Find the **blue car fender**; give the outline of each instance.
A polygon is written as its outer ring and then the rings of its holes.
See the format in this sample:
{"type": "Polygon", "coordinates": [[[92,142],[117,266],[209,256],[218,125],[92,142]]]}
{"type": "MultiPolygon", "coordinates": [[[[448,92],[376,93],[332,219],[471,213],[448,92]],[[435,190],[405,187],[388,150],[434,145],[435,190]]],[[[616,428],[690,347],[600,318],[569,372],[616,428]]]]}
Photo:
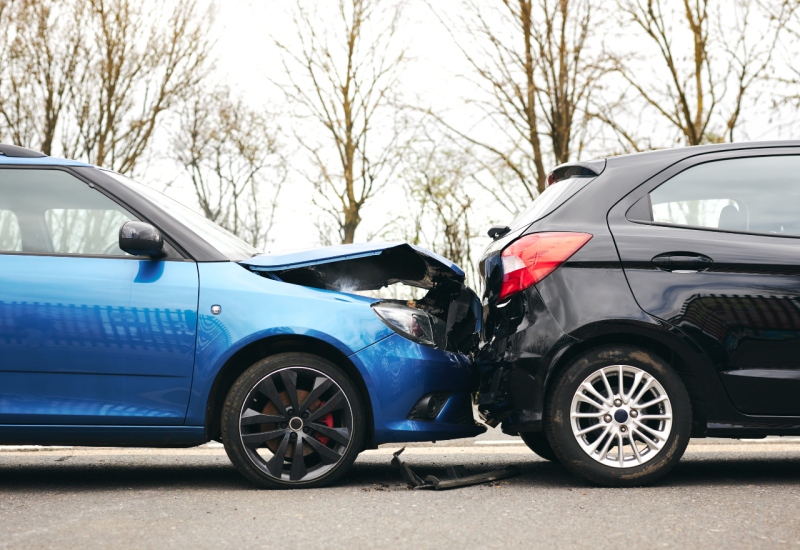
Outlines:
{"type": "MultiPolygon", "coordinates": [[[[333,346],[347,357],[394,333],[374,313],[369,306],[375,299],[290,284],[263,277],[236,263],[198,263],[200,281],[197,340],[194,375],[186,419],[186,425],[204,425],[207,404],[213,383],[223,366],[235,353],[251,343],[275,336],[288,335],[301,335],[322,341],[333,346]],[[212,313],[212,306],[219,306],[219,314],[212,313]]],[[[359,368],[372,397],[374,393],[368,373],[359,368]]]]}

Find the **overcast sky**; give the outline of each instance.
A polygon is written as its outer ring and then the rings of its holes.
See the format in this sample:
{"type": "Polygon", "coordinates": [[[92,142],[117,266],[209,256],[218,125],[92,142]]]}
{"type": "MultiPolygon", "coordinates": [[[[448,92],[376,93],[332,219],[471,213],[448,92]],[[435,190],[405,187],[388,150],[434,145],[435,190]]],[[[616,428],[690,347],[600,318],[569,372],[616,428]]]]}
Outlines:
{"type": "MultiPolygon", "coordinates": [[[[276,111],[282,111],[284,101],[279,91],[269,80],[284,80],[279,54],[271,37],[290,42],[294,36],[294,29],[281,1],[225,0],[219,7],[217,26],[219,40],[216,53],[219,73],[235,92],[241,94],[254,105],[264,105],[276,111]]],[[[457,108],[450,116],[471,116],[461,99],[470,96],[469,83],[458,76],[469,73],[469,68],[460,51],[424,2],[412,0],[406,12],[406,21],[401,36],[407,44],[410,58],[402,85],[405,97],[439,109],[457,108]]],[[[306,162],[300,153],[291,157],[294,171],[283,193],[276,226],[271,235],[274,242],[269,248],[275,250],[316,246],[320,240],[313,221],[320,213],[310,202],[312,187],[300,174],[306,162]]],[[[748,105],[746,137],[757,140],[791,137],[791,128],[783,127],[769,112],[767,100],[748,105]]],[[[404,202],[400,188],[395,186],[369,204],[356,240],[363,241],[370,230],[383,224],[387,219],[397,215],[404,202]]],[[[186,181],[173,167],[162,163],[143,176],[153,182],[175,181],[167,192],[189,202],[194,201],[186,181]]],[[[510,222],[508,214],[498,207],[487,202],[487,207],[479,211],[481,218],[475,222],[486,226],[495,221],[510,222]]],[[[613,36],[613,31],[604,37],[624,47],[640,48],[641,40],[629,35],[613,36]]],[[[459,7],[459,0],[436,0],[434,6],[443,13],[451,13],[459,7]]],[[[653,123],[653,132],[666,132],[653,123]]],[[[644,117],[642,124],[649,127],[652,122],[644,117]]],[[[291,121],[283,118],[282,124],[289,125],[291,121]]]]}
{"type": "MultiPolygon", "coordinates": [[[[280,109],[284,101],[278,89],[270,80],[285,80],[278,50],[274,45],[273,38],[291,43],[295,36],[295,29],[281,2],[252,0],[226,0],[219,12],[220,39],[218,45],[219,70],[226,75],[227,82],[251,102],[280,109]]],[[[440,25],[423,1],[410,2],[405,14],[406,20],[401,36],[408,46],[409,60],[403,81],[404,97],[420,100],[433,107],[442,108],[458,96],[466,83],[457,76],[468,71],[467,65],[450,36],[443,32],[440,25]]],[[[273,232],[273,250],[314,246],[318,245],[318,233],[313,219],[321,214],[310,202],[312,187],[299,173],[305,158],[299,152],[291,158],[295,168],[288,187],[283,191],[276,228],[273,232]]],[[[395,186],[371,203],[356,239],[363,242],[371,229],[382,226],[387,218],[397,214],[396,207],[404,202],[398,195],[400,189],[395,186]]],[[[443,8],[448,4],[456,8],[457,2],[450,0],[437,0],[437,5],[443,8]]],[[[281,124],[288,125],[293,121],[284,119],[281,124]]]]}

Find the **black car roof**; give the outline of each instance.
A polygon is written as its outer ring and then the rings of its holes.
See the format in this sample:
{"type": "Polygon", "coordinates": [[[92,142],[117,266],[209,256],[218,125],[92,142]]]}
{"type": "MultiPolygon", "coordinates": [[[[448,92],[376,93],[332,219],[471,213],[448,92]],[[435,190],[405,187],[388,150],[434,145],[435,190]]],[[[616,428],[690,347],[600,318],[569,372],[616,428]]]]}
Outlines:
{"type": "Polygon", "coordinates": [[[623,155],[607,157],[608,162],[613,161],[614,165],[621,166],[627,163],[639,163],[646,155],[651,160],[663,159],[664,162],[676,162],[680,160],[701,154],[728,151],[767,148],[790,147],[800,147],[800,140],[776,140],[770,141],[739,142],[703,145],[654,150],[623,155]]]}
{"type": "Polygon", "coordinates": [[[682,161],[702,155],[708,155],[730,151],[741,151],[786,148],[800,148],[800,140],[777,140],[775,141],[741,142],[695,146],[650,151],[606,158],[606,166],[600,175],[551,213],[538,220],[524,231],[529,232],[558,230],[563,227],[567,230],[572,230],[576,227],[587,227],[593,224],[605,224],[607,214],[614,204],[636,188],[657,174],[682,161]]]}

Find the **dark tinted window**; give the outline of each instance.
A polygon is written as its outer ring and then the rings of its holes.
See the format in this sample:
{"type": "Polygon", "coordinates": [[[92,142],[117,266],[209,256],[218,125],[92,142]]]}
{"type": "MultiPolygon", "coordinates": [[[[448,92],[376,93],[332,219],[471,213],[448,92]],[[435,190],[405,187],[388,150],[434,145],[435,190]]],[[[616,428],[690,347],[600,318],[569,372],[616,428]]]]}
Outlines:
{"type": "Polygon", "coordinates": [[[654,222],[736,231],[800,236],[800,156],[779,156],[721,160],[692,167],[668,180],[650,193],[654,222]]]}
{"type": "Polygon", "coordinates": [[[593,175],[579,175],[571,176],[566,179],[561,180],[545,189],[538,198],[536,198],[532,204],[516,217],[509,226],[511,231],[527,226],[555,210],[559,206],[576,193],[597,176],[593,175]]]}

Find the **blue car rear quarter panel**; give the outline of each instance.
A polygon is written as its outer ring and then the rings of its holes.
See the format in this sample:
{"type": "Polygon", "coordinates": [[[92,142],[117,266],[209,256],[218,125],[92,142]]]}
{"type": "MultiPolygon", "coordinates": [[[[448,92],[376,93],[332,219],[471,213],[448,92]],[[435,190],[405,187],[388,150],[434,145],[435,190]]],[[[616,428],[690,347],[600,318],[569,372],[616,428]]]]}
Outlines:
{"type": "MultiPolygon", "coordinates": [[[[252,342],[279,335],[303,335],[319,339],[332,345],[348,356],[394,333],[381,322],[371,309],[372,299],[284,283],[263,277],[236,263],[199,263],[200,285],[198,334],[194,377],[186,425],[204,425],[206,406],[214,380],[226,361],[238,351],[252,342]],[[221,312],[218,316],[211,313],[212,304],[221,306],[221,312]]],[[[365,382],[369,388],[372,382],[365,376],[365,382]]]]}
{"type": "Polygon", "coordinates": [[[472,362],[465,356],[447,352],[420,345],[395,334],[356,353],[351,359],[368,382],[373,408],[376,443],[424,441],[469,437],[482,433],[483,429],[472,424],[458,424],[458,417],[464,410],[471,411],[469,394],[473,378],[472,362]],[[407,417],[415,403],[424,395],[433,391],[449,391],[453,395],[435,421],[410,421],[407,417]]]}

